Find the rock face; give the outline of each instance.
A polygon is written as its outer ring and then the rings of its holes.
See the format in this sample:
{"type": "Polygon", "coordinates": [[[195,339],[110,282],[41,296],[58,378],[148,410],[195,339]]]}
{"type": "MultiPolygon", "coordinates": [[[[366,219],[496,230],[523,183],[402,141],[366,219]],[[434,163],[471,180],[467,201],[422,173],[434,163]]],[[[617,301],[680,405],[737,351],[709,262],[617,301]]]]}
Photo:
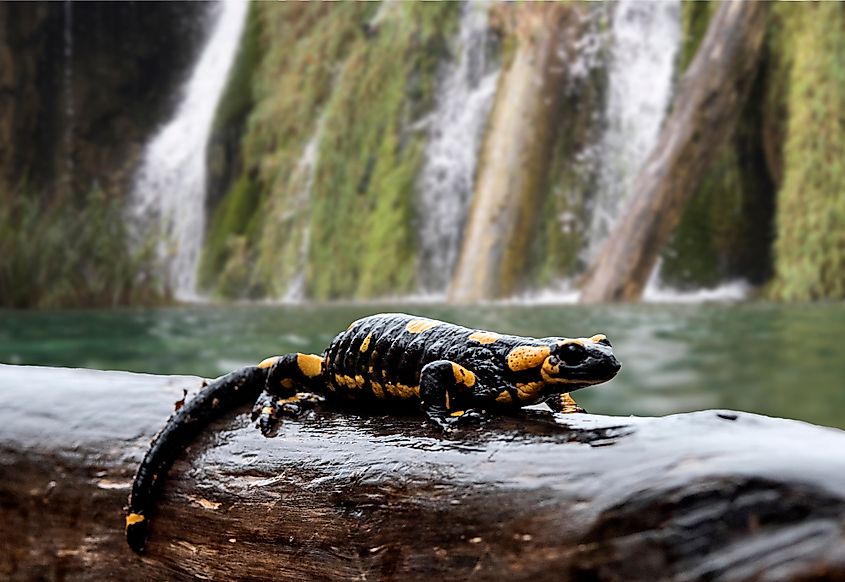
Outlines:
{"type": "Polygon", "coordinates": [[[96,184],[107,189],[122,185],[144,140],[171,108],[176,87],[194,58],[202,36],[205,6],[188,2],[157,3],[147,6],[131,3],[64,3],[4,3],[0,8],[0,140],[4,151],[0,164],[0,189],[17,187],[22,182],[35,191],[84,192],[96,184]]]}
{"type": "Polygon", "coordinates": [[[132,475],[146,445],[186,390],[198,390],[201,379],[76,370],[0,366],[0,539],[0,575],[7,579],[269,579],[277,580],[375,578],[379,579],[584,580],[780,580],[845,578],[845,456],[845,432],[739,412],[711,411],[657,418],[625,418],[588,415],[552,416],[538,412],[494,421],[482,427],[445,437],[417,417],[374,416],[323,407],[308,417],[286,423],[277,439],[263,439],[244,414],[228,416],[210,426],[168,474],[145,557],[136,557],[123,542],[123,508],[132,475]]]}

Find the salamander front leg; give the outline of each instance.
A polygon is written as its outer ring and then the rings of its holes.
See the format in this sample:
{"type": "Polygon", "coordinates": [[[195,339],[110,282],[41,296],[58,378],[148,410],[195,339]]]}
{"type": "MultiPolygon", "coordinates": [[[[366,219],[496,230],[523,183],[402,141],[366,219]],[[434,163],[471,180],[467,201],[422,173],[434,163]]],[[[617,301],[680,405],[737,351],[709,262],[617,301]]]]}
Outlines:
{"type": "Polygon", "coordinates": [[[545,402],[554,412],[567,414],[574,413],[586,413],[587,411],[576,403],[569,393],[563,393],[561,394],[556,394],[548,398],[545,402]]]}
{"type": "Polygon", "coordinates": [[[479,409],[472,407],[474,394],[477,387],[477,379],[474,373],[458,364],[447,360],[439,360],[428,364],[422,369],[420,379],[420,395],[422,408],[428,418],[442,429],[447,431],[457,426],[480,422],[485,419],[485,414],[479,409]]]}
{"type": "Polygon", "coordinates": [[[296,353],[265,359],[258,367],[269,368],[265,388],[254,404],[251,418],[258,421],[259,428],[264,436],[269,437],[275,436],[281,417],[296,417],[309,410],[322,399],[311,392],[298,392],[314,388],[321,382],[322,358],[316,355],[296,353]]]}

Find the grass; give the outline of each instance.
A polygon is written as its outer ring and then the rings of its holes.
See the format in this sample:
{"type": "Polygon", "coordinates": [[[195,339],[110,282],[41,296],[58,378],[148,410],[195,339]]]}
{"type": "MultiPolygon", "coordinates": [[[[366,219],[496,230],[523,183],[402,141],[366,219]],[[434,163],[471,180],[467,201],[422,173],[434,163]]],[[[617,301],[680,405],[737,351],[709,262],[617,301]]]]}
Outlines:
{"type": "Polygon", "coordinates": [[[46,203],[45,198],[22,192],[0,195],[0,305],[13,308],[44,308],[93,307],[146,304],[160,301],[162,297],[154,274],[153,249],[151,244],[135,252],[128,251],[126,228],[119,201],[108,197],[100,190],[91,190],[78,205],[67,203],[46,203]]]}

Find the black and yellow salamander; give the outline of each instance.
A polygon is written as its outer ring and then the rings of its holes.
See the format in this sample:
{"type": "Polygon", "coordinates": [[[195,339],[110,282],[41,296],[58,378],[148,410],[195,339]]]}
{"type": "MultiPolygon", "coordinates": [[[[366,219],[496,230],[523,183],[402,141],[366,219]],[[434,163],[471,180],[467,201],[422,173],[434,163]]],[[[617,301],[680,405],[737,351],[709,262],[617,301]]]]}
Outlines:
{"type": "Polygon", "coordinates": [[[253,416],[263,434],[270,436],[283,416],[295,416],[317,399],[355,401],[369,407],[380,406],[387,411],[416,406],[442,429],[477,421],[488,414],[516,409],[544,401],[556,412],[583,412],[568,393],[612,379],[621,367],[606,336],[601,333],[588,338],[549,337],[537,339],[475,330],[431,319],[402,314],[381,314],[358,319],[336,337],[322,355],[296,353],[268,358],[255,367],[247,367],[217,379],[173,414],[160,433],[155,437],[136,474],[130,494],[126,520],[126,538],[133,551],[143,551],[156,492],[174,459],[211,420],[228,410],[254,400],[253,416]]]}

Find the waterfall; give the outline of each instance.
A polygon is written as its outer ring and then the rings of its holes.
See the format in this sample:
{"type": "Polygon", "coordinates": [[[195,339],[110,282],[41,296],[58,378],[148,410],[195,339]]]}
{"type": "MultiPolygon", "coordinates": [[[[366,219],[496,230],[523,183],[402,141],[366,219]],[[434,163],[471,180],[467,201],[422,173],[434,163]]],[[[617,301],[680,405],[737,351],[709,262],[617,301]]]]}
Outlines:
{"type": "MultiPolygon", "coordinates": [[[[305,146],[301,155],[294,169],[292,180],[296,187],[295,194],[291,201],[290,213],[306,213],[311,203],[311,194],[315,178],[319,152],[319,146],[322,135],[326,117],[324,113],[320,118],[313,134],[305,146]]],[[[310,241],[310,222],[306,220],[302,232],[298,252],[296,274],[290,282],[283,298],[283,302],[300,302],[305,299],[306,271],[310,241]]]]}
{"type": "Polygon", "coordinates": [[[159,255],[166,265],[169,285],[176,298],[189,299],[196,297],[197,270],[205,229],[206,162],[206,149],[217,104],[223,92],[230,68],[236,54],[248,7],[246,0],[221,0],[214,8],[213,28],[194,68],[184,87],[181,100],[173,117],[153,137],[146,146],[142,161],[136,173],[130,200],[130,207],[137,220],[146,226],[147,232],[159,237],[159,255]]]}
{"type": "Polygon", "coordinates": [[[418,213],[422,280],[428,292],[443,292],[448,285],[457,259],[468,208],[473,192],[475,173],[482,135],[491,109],[499,75],[499,65],[488,58],[491,44],[487,16],[489,3],[469,2],[463,5],[456,45],[453,49],[454,58],[447,65],[439,81],[435,108],[430,121],[430,135],[418,184],[420,209],[418,213]]]}
{"type": "Polygon", "coordinates": [[[586,238],[585,260],[588,264],[598,253],[612,226],[636,176],[655,144],[672,95],[675,61],[681,39],[680,0],[620,0],[612,6],[607,97],[605,109],[605,129],[593,153],[599,177],[597,189],[591,201],[591,217],[586,238]]]}

